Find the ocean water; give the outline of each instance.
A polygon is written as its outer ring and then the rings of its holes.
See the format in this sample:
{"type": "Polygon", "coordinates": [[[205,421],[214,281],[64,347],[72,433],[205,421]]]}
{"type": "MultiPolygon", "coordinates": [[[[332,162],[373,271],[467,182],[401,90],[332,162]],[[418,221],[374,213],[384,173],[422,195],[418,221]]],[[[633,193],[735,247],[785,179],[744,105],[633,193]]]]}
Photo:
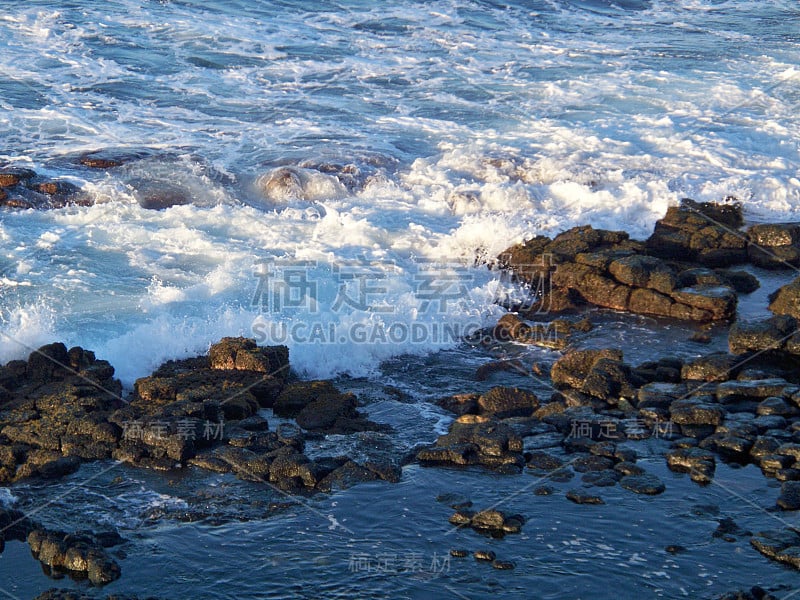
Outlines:
{"type": "Polygon", "coordinates": [[[744,202],[749,220],[796,219],[800,198],[797,107],[800,100],[798,5],[790,1],[547,1],[527,2],[397,2],[387,6],[363,2],[223,2],[0,2],[0,159],[84,186],[96,204],[47,212],[4,212],[0,217],[2,318],[1,361],[26,356],[30,347],[56,339],[88,347],[114,363],[126,386],[167,358],[196,354],[223,335],[259,333],[264,344],[286,336],[296,369],[309,375],[368,374],[383,359],[403,353],[424,353],[453,345],[452,336],[397,334],[394,343],[361,344],[350,328],[359,323],[378,341],[381,328],[447,321],[465,329],[493,319],[500,282],[481,265],[515,241],[585,223],[646,237],[668,206],[685,196],[717,201],[732,195],[744,202]],[[277,260],[276,278],[286,278],[287,265],[301,265],[315,288],[295,290],[307,299],[288,311],[253,304],[260,280],[277,260]],[[341,185],[330,172],[304,171],[300,193],[266,193],[263,184],[277,165],[350,165],[350,185],[341,185]],[[133,186],[144,179],[152,187],[178,186],[193,203],[157,211],[140,207],[133,186]],[[79,154],[108,149],[142,156],[121,168],[98,172],[74,165],[79,154]],[[308,344],[311,335],[291,335],[291,324],[313,322],[336,325],[335,332],[308,344]],[[461,291],[461,300],[425,304],[425,282],[461,291]],[[332,309],[341,285],[354,302],[332,309]],[[437,282],[426,266],[439,262],[437,282]],[[391,312],[374,311],[381,298],[391,312]]]}
{"type": "MultiPolygon", "coordinates": [[[[459,335],[491,323],[503,312],[497,302],[526,296],[486,265],[511,243],[587,223],[645,239],[668,207],[686,196],[703,201],[742,200],[748,221],[800,220],[800,7],[795,0],[581,0],[391,2],[279,0],[0,2],[0,160],[80,185],[94,205],[46,211],[0,211],[0,363],[27,356],[38,345],[57,340],[91,349],[112,363],[126,387],[167,359],[194,356],[225,335],[241,335],[290,346],[292,366],[305,377],[378,377],[423,400],[464,384],[448,380],[445,365],[468,374],[486,358],[460,346],[459,335]],[[136,157],[120,167],[102,170],[83,168],[76,158],[95,151],[136,157]],[[143,206],[147,190],[177,190],[192,201],[156,211],[143,206]]],[[[315,510],[350,519],[353,531],[343,538],[313,511],[220,529],[151,524],[144,534],[131,524],[149,502],[174,502],[154,476],[127,472],[125,502],[113,503],[114,483],[80,491],[84,500],[109,496],[92,522],[129,527],[135,548],[113,590],[181,597],[187,585],[196,597],[307,597],[315,591],[391,598],[399,579],[347,568],[354,552],[381,553],[379,540],[401,540],[385,551],[397,556],[422,538],[426,566],[451,543],[433,543],[426,532],[444,527],[449,512],[433,502],[438,490],[487,486],[482,475],[409,469],[399,487],[366,486],[314,504],[315,510]],[[384,530],[357,520],[376,493],[387,519],[384,530]],[[180,554],[182,562],[161,581],[150,571],[165,551],[180,554]],[[298,587],[263,583],[276,577],[298,582],[298,587]],[[193,589],[191,571],[203,573],[193,589]],[[231,566],[239,561],[250,579],[231,566]]],[[[521,597],[618,597],[588,561],[597,558],[626,593],[686,597],[753,583],[760,573],[789,587],[793,574],[754,555],[746,542],[724,550],[697,533],[682,501],[695,493],[700,504],[713,497],[676,475],[673,492],[644,513],[641,532],[658,532],[663,514],[677,515],[654,542],[608,540],[639,511],[638,498],[599,511],[599,521],[579,530],[585,507],[559,506],[569,527],[554,530],[545,518],[511,553],[520,566],[512,577],[478,575],[465,566],[449,579],[418,569],[399,586],[404,597],[483,597],[503,590],[521,597]],[[653,565],[639,555],[686,537],[691,553],[653,565]]],[[[424,404],[412,409],[378,401],[374,418],[410,428],[412,441],[430,441],[447,420],[424,404]]],[[[50,584],[12,543],[0,559],[15,566],[12,593],[27,597],[50,584]]],[[[648,324],[621,322],[608,336],[646,356],[648,324]]],[[[769,484],[746,471],[739,494],[774,493],[769,484]]],[[[738,509],[735,515],[765,529],[771,521],[738,509]]],[[[46,492],[23,489],[22,505],[46,492]]],[[[491,483],[511,494],[518,481],[491,483]]]]}

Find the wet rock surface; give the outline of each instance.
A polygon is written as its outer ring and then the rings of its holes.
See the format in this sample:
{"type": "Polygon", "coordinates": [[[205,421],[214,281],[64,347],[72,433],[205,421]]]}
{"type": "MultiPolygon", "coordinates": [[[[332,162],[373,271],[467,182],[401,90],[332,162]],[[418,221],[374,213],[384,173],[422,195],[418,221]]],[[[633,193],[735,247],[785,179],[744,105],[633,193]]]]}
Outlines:
{"type": "Polygon", "coordinates": [[[478,465],[500,471],[520,471],[524,464],[522,440],[506,422],[481,415],[468,415],[457,417],[450,426],[448,433],[439,437],[434,446],[418,451],[417,458],[423,465],[446,465],[461,466],[478,465]]]}
{"type": "MultiPolygon", "coordinates": [[[[578,476],[584,487],[567,490],[567,499],[579,504],[602,504],[604,499],[592,489],[619,487],[640,495],[659,496],[668,488],[664,481],[643,468],[620,447],[655,438],[663,443],[662,457],[668,468],[706,486],[714,480],[719,462],[734,465],[755,464],[765,476],[783,482],[775,504],[783,511],[800,510],[798,430],[800,344],[795,344],[797,326],[794,296],[800,288],[795,280],[772,295],[770,309],[777,315],[763,320],[735,320],[729,327],[729,352],[716,350],[681,359],[665,358],[638,365],[627,364],[619,348],[572,348],[568,342],[548,346],[562,353],[553,361],[549,380],[558,390],[549,400],[541,398],[533,413],[487,413],[479,402],[481,394],[466,392],[440,400],[439,405],[458,416],[447,434],[417,456],[424,465],[492,466],[478,457],[482,451],[469,427],[506,424],[519,434],[527,471],[557,484],[578,476]],[[529,421],[521,429],[519,419],[529,421]]],[[[552,290],[552,297],[569,298],[569,310],[578,310],[581,303],[622,311],[693,321],[734,321],[738,294],[750,294],[760,287],[752,273],[722,268],[744,263],[771,270],[791,266],[798,239],[797,224],[754,226],[743,232],[741,206],[734,202],[712,205],[688,201],[670,210],[646,244],[630,241],[625,234],[577,227],[552,239],[540,236],[505,251],[498,263],[527,285],[552,290]],[[757,245],[785,260],[767,259],[757,245]]],[[[531,307],[513,306],[488,334],[496,341],[529,344],[539,335],[534,319],[546,302],[531,307]]],[[[487,364],[479,381],[501,370],[526,375],[532,368],[517,358],[487,364]]],[[[722,518],[713,537],[726,541],[749,538],[753,534],[722,518]]],[[[795,540],[783,535],[786,543],[770,555],[792,564],[795,540]]],[[[551,320],[547,326],[573,336],[580,314],[568,321],[551,320]]],[[[514,443],[492,451],[512,463],[514,443]]],[[[533,495],[550,496],[556,491],[551,485],[537,485],[533,495]]],[[[461,513],[461,526],[470,526],[472,514],[461,513]]]]}
{"type": "Polygon", "coordinates": [[[746,237],[733,235],[713,224],[709,226],[705,212],[728,221],[735,221],[736,210],[728,211],[694,203],[682,207],[671,208],[664,220],[660,221],[652,238],[645,244],[629,240],[627,234],[584,227],[574,228],[551,239],[540,236],[505,251],[499,258],[500,266],[510,270],[520,279],[550,292],[538,305],[530,307],[531,312],[575,307],[575,300],[610,309],[696,321],[712,321],[732,318],[736,309],[736,288],[753,286],[740,276],[710,273],[704,276],[694,265],[686,265],[686,261],[695,261],[708,266],[725,266],[746,260],[746,237]],[[569,302],[555,301],[556,306],[548,304],[561,297],[573,299],[569,302]]]}
{"type": "MultiPolygon", "coordinates": [[[[245,338],[223,338],[203,356],[166,363],[149,376],[137,380],[132,393],[123,395],[112,366],[87,350],[52,344],[0,368],[0,482],[7,484],[25,480],[44,481],[72,477],[86,461],[109,459],[164,472],[166,478],[193,467],[303,497],[337,491],[360,483],[402,480],[401,466],[413,460],[424,466],[492,471],[486,477],[529,477],[534,484],[525,491],[537,502],[570,501],[577,504],[614,504],[622,492],[637,502],[659,503],[671,482],[684,476],[650,472],[653,459],[701,485],[712,483],[720,465],[752,465],[774,480],[774,506],[788,514],[800,509],[800,377],[797,373],[793,282],[772,297],[773,318],[735,321],[728,331],[729,353],[719,348],[631,365],[619,347],[580,346],[593,324],[582,317],[534,323],[530,309],[506,315],[485,333],[491,343],[537,346],[554,352],[539,364],[503,357],[460,390],[435,401],[448,414],[436,439],[403,454],[393,447],[357,458],[344,451],[313,452],[308,448],[323,439],[364,435],[367,445],[380,446],[380,436],[392,430],[370,419],[358,395],[331,381],[297,381],[290,373],[286,347],[260,347],[245,338]],[[493,387],[485,381],[500,371],[537,381],[493,387]],[[563,336],[561,342],[536,343],[549,329],[563,336]],[[649,459],[640,461],[637,450],[647,446],[649,459]]],[[[736,211],[685,204],[668,216],[648,243],[630,241],[625,233],[579,228],[552,239],[538,238],[513,249],[505,264],[522,279],[544,276],[577,309],[580,303],[685,321],[724,321],[736,315],[736,295],[756,289],[748,276],[713,268],[757,260],[749,245],[760,240],[772,249],[796,245],[795,226],[749,229],[740,247],[736,211]]],[[[27,540],[43,565],[103,584],[120,577],[119,564],[95,534],[54,531],[6,510],[0,520],[20,522],[3,533],[5,540],[27,540]]],[[[799,568],[797,534],[791,529],[752,534],[716,513],[712,537],[725,543],[745,540],[767,557],[799,568]]],[[[494,508],[479,510],[459,500],[449,523],[495,538],[522,530],[525,519],[494,508]]],[[[36,185],[36,193],[54,195],[70,190],[29,177],[2,189],[36,185]]],[[[479,549],[474,556],[500,570],[512,570],[515,564],[479,549]]],[[[173,518],[190,522],[216,517],[193,506],[173,518]]],[[[455,559],[469,553],[460,548],[450,553],[455,559]]],[[[600,511],[608,509],[577,506],[573,510],[600,511]]],[[[152,511],[154,522],[166,514],[152,511]]]]}
{"type": "Polygon", "coordinates": [[[666,487],[662,481],[654,475],[648,474],[633,474],[623,477],[619,482],[621,487],[638,494],[657,495],[664,492],[666,487]]]}
{"type": "Polygon", "coordinates": [[[63,571],[68,572],[74,576],[85,576],[92,584],[101,585],[109,583],[119,578],[121,574],[120,566],[106,552],[105,547],[90,534],[67,534],[62,532],[34,529],[28,536],[27,540],[33,555],[41,562],[43,566],[55,572],[63,571]]]}
{"type": "Polygon", "coordinates": [[[27,168],[10,166],[0,167],[0,206],[9,209],[49,209],[62,208],[69,205],[76,205],[85,206],[93,204],[92,198],[81,190],[78,186],[65,179],[48,179],[27,168]]]}
{"type": "Polygon", "coordinates": [[[525,521],[524,517],[520,515],[507,515],[498,510],[492,509],[487,509],[482,511],[476,512],[470,510],[462,509],[453,514],[449,519],[450,523],[458,527],[469,527],[480,533],[496,537],[502,537],[509,533],[519,533],[525,521]]]}
{"type": "Polygon", "coordinates": [[[301,429],[283,426],[273,433],[267,421],[257,414],[260,409],[286,405],[288,395],[304,399],[295,414],[299,426],[316,434],[345,434],[386,428],[364,418],[356,409],[356,396],[340,392],[327,382],[296,382],[284,393],[289,367],[286,347],[261,348],[245,338],[226,338],[211,346],[208,356],[165,363],[150,376],[137,380],[132,395],[124,398],[112,366],[79,347],[68,350],[63,344],[50,344],[32,353],[27,361],[13,361],[0,369],[0,475],[5,483],[31,477],[54,479],[76,472],[83,461],[112,458],[139,467],[168,471],[192,465],[218,472],[230,472],[249,480],[273,484],[282,489],[315,490],[379,479],[397,480],[398,464],[374,462],[363,468],[344,459],[311,461],[303,454],[304,436],[301,429]]]}
{"type": "Polygon", "coordinates": [[[751,243],[748,247],[748,258],[754,265],[768,269],[781,269],[795,267],[800,264],[800,224],[794,223],[782,223],[780,224],[758,224],[750,226],[747,230],[748,239],[751,243]]]}
{"type": "Polygon", "coordinates": [[[783,529],[758,532],[751,539],[751,545],[762,554],[771,559],[779,561],[800,569],[800,534],[792,529],[783,529]]]}
{"type": "Polygon", "coordinates": [[[747,261],[747,237],[737,230],[744,224],[741,204],[735,201],[717,204],[696,202],[685,198],[679,206],[669,208],[665,217],[657,222],[653,234],[646,242],[648,250],[655,255],[668,259],[694,261],[707,266],[727,266],[747,261]]]}

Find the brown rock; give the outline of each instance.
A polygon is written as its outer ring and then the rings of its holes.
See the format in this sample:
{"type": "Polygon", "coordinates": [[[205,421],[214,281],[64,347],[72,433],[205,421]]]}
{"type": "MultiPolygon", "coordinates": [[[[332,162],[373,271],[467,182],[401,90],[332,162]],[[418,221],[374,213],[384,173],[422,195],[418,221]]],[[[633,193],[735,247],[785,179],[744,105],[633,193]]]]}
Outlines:
{"type": "Polygon", "coordinates": [[[551,369],[551,377],[555,385],[561,385],[574,388],[580,388],[596,362],[604,358],[620,361],[622,360],[622,352],[614,349],[605,349],[601,350],[586,350],[570,352],[558,359],[551,369]]]}
{"type": "Polygon", "coordinates": [[[774,313],[780,315],[789,315],[800,320],[800,276],[790,283],[783,286],[770,296],[770,301],[769,309],[774,313]]]}
{"type": "Polygon", "coordinates": [[[609,267],[609,271],[617,281],[633,287],[648,288],[668,294],[676,287],[676,278],[674,272],[660,260],[654,257],[647,256],[631,255],[613,261],[609,267]]]}
{"type": "Polygon", "coordinates": [[[133,189],[137,201],[142,208],[153,210],[162,210],[174,206],[190,204],[193,200],[190,191],[177,185],[162,181],[154,181],[148,180],[136,179],[128,182],[133,189]]]}
{"type": "Polygon", "coordinates": [[[745,261],[747,257],[747,241],[744,234],[740,234],[735,230],[743,224],[741,205],[737,202],[723,204],[699,203],[689,199],[683,199],[680,206],[669,208],[664,218],[657,222],[653,233],[646,243],[649,253],[662,258],[678,260],[694,260],[710,266],[724,266],[745,261]]]}
{"type": "Polygon", "coordinates": [[[357,404],[355,395],[348,393],[343,394],[329,394],[318,396],[303,408],[296,416],[297,423],[303,428],[309,430],[324,430],[332,428],[340,417],[355,417],[357,404]]]}
{"type": "Polygon", "coordinates": [[[437,405],[446,410],[454,413],[459,416],[466,414],[477,414],[478,410],[478,404],[479,394],[471,393],[457,394],[437,401],[437,405]]]}
{"type": "Polygon", "coordinates": [[[756,224],[749,227],[747,233],[749,240],[756,245],[769,247],[790,246],[800,243],[800,224],[796,223],[782,223],[780,224],[756,224]]]}
{"type": "Polygon", "coordinates": [[[319,397],[329,395],[337,395],[341,393],[330,381],[324,380],[313,381],[295,382],[288,385],[284,388],[274,403],[273,409],[276,415],[284,417],[293,417],[309,404],[319,397]]]}
{"type": "Polygon", "coordinates": [[[95,157],[88,155],[80,158],[79,162],[86,167],[100,169],[107,169],[122,166],[123,162],[119,160],[95,157]]]}
{"type": "Polygon", "coordinates": [[[501,387],[495,387],[478,398],[478,406],[481,414],[503,418],[519,416],[530,416],[539,406],[539,399],[531,392],[517,388],[501,387]]]}
{"type": "Polygon", "coordinates": [[[35,184],[32,188],[37,192],[51,196],[59,195],[60,196],[68,196],[73,195],[80,191],[80,188],[66,181],[55,180],[53,181],[47,181],[35,184]]]}
{"type": "Polygon", "coordinates": [[[17,185],[22,182],[32,179],[36,175],[35,172],[29,169],[9,167],[0,168],[0,188],[11,187],[17,185]]]}
{"type": "Polygon", "coordinates": [[[254,340],[240,337],[238,338],[226,337],[219,342],[211,346],[208,353],[211,369],[245,370],[272,374],[282,379],[286,377],[289,363],[288,349],[284,346],[258,347],[254,340]]]}

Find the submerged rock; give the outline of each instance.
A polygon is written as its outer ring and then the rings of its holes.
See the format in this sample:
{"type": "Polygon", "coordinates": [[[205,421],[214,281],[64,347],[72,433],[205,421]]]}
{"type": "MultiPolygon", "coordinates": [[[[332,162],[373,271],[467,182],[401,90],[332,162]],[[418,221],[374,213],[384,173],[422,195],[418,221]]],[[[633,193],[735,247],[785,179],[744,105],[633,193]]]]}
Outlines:
{"type": "Polygon", "coordinates": [[[109,148],[86,153],[71,157],[72,162],[93,169],[111,169],[122,166],[130,162],[143,159],[154,154],[155,151],[143,148],[138,149],[124,148],[109,148]]]}
{"type": "Polygon", "coordinates": [[[638,494],[655,495],[663,493],[666,488],[663,482],[657,477],[650,474],[644,473],[642,474],[633,474],[622,477],[619,482],[620,486],[628,490],[638,494]]]}
{"type": "Polygon", "coordinates": [[[136,178],[128,181],[128,185],[132,188],[134,196],[141,207],[150,210],[163,210],[173,206],[178,206],[191,204],[194,199],[190,190],[174,183],[163,181],[136,178]]]}
{"type": "Polygon", "coordinates": [[[800,534],[792,529],[788,529],[778,530],[763,531],[756,534],[750,540],[751,545],[762,554],[774,560],[788,564],[800,570],[800,534]]]}
{"type": "Polygon", "coordinates": [[[590,494],[581,490],[574,489],[566,492],[566,498],[575,503],[580,504],[591,504],[595,505],[606,504],[600,496],[590,494]]]}
{"type": "Polygon", "coordinates": [[[334,176],[314,169],[290,166],[283,166],[275,169],[259,177],[256,181],[256,187],[265,198],[276,203],[283,203],[300,200],[313,201],[345,197],[348,189],[334,176]]]}

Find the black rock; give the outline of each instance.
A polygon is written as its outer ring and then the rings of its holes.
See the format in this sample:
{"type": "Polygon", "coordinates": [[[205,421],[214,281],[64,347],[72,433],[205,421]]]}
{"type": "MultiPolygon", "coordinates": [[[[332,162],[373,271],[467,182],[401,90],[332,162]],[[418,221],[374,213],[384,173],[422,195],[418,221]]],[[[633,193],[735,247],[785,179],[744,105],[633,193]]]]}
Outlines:
{"type": "Polygon", "coordinates": [[[771,559],[786,563],[800,570],[800,534],[793,530],[789,529],[773,530],[760,532],[754,535],[750,541],[751,545],[764,555],[771,559]]]}
{"type": "Polygon", "coordinates": [[[614,460],[601,456],[590,455],[583,457],[577,458],[571,461],[571,465],[576,472],[585,473],[595,471],[602,471],[612,469],[615,463],[614,460]]]}
{"type": "Polygon", "coordinates": [[[729,542],[736,541],[736,536],[748,536],[752,535],[751,532],[744,530],[729,517],[725,517],[719,520],[719,524],[716,530],[713,532],[712,537],[722,539],[729,542]]]}
{"type": "Polygon", "coordinates": [[[479,397],[478,402],[479,412],[487,416],[493,416],[501,419],[518,416],[530,416],[539,406],[539,400],[532,392],[517,388],[495,387],[479,397]]]}
{"type": "Polygon", "coordinates": [[[621,487],[638,494],[655,495],[663,493],[666,488],[663,482],[657,477],[651,474],[644,473],[637,475],[629,475],[622,478],[619,483],[621,487]]]}
{"type": "Polygon", "coordinates": [[[600,496],[592,495],[579,490],[574,489],[567,492],[566,497],[573,502],[579,504],[605,504],[605,503],[600,496]]]}
{"type": "Polygon", "coordinates": [[[688,472],[692,480],[701,483],[708,483],[713,479],[716,463],[714,456],[711,452],[697,448],[678,448],[667,453],[667,463],[670,469],[681,472],[688,472]]]}
{"type": "Polygon", "coordinates": [[[610,469],[605,469],[607,470],[588,472],[581,477],[581,481],[586,485],[600,487],[612,487],[619,481],[622,476],[617,472],[610,469]]]}
{"type": "Polygon", "coordinates": [[[783,510],[796,510],[800,509],[800,481],[786,481],[782,484],[780,494],[777,500],[777,505],[783,510]]]}
{"type": "Polygon", "coordinates": [[[729,334],[729,349],[734,354],[741,354],[748,351],[756,351],[779,350],[785,347],[787,339],[797,330],[797,322],[794,317],[786,315],[778,315],[764,320],[756,321],[737,321],[731,328],[729,334]]]}
{"type": "Polygon", "coordinates": [[[527,466],[530,468],[545,471],[553,471],[562,468],[564,464],[563,460],[551,454],[541,451],[535,451],[530,453],[526,453],[527,466]]]}

